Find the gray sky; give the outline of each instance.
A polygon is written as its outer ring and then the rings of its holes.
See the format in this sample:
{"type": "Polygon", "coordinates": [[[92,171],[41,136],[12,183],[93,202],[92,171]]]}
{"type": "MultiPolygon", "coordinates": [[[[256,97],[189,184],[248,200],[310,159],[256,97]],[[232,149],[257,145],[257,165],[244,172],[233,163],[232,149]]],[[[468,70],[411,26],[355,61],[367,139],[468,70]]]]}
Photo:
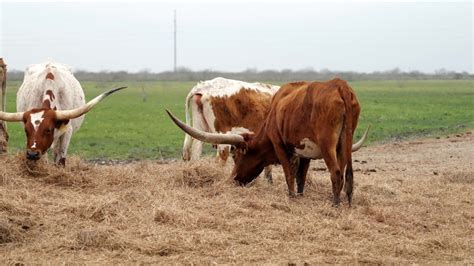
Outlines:
{"type": "Polygon", "coordinates": [[[196,70],[211,69],[215,70],[238,71],[249,68],[266,69],[300,69],[304,68],[363,71],[367,72],[388,70],[397,67],[405,71],[418,70],[429,73],[441,68],[473,73],[473,5],[470,1],[445,3],[419,2],[378,2],[256,3],[145,3],[120,2],[84,3],[45,2],[28,3],[0,2],[0,57],[5,57],[10,69],[24,69],[27,65],[44,61],[49,57],[70,65],[74,68],[94,71],[105,70],[121,70],[136,71],[147,69],[156,72],[173,69],[173,10],[178,9],[178,66],[184,66],[196,70]]]}

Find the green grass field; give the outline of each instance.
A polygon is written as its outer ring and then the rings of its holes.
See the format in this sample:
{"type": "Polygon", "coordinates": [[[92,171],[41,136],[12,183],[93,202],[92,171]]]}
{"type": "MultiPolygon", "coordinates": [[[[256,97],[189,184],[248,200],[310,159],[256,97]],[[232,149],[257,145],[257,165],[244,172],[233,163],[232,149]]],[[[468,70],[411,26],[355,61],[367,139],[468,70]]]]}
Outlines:
{"type": "MultiPolygon", "coordinates": [[[[79,154],[88,159],[150,159],[180,157],[184,134],[170,121],[163,109],[168,108],[184,120],[184,101],[188,91],[194,86],[196,82],[128,82],[114,83],[82,82],[87,99],[91,99],[105,90],[119,86],[130,87],[113,95],[106,99],[88,114],[80,130],[74,134],[68,152],[79,154]]],[[[465,130],[474,127],[474,90],[472,81],[464,80],[462,81],[364,81],[350,82],[351,86],[355,89],[362,107],[362,111],[356,136],[359,137],[368,124],[373,124],[369,137],[369,143],[429,135],[434,136],[465,130]]],[[[8,123],[10,137],[9,150],[14,151],[25,147],[25,135],[20,123],[8,123]]],[[[16,110],[16,92],[21,82],[8,82],[7,110],[11,112],[16,110]]],[[[207,152],[212,149],[208,145],[207,152]]]]}

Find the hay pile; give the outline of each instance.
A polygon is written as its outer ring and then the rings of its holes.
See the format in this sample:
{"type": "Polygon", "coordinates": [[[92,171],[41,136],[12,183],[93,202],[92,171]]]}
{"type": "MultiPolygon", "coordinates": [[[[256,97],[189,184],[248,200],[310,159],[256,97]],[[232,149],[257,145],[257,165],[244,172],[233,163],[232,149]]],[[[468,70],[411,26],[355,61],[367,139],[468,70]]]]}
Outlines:
{"type": "Polygon", "coordinates": [[[356,161],[354,207],[350,209],[345,205],[338,209],[331,207],[331,186],[328,173],[324,171],[322,162],[313,162],[309,174],[310,181],[304,197],[289,200],[280,167],[275,168],[274,185],[270,185],[261,177],[249,188],[237,187],[228,177],[230,162],[226,169],[219,169],[212,159],[205,159],[201,162],[160,164],[152,161],[143,161],[125,165],[105,166],[88,163],[77,157],[68,158],[65,170],[44,162],[34,166],[26,165],[21,155],[7,155],[0,158],[0,263],[31,262],[88,262],[96,263],[137,262],[160,263],[349,263],[359,262],[380,263],[435,263],[450,262],[473,263],[473,222],[474,216],[472,186],[473,178],[472,162],[466,158],[474,158],[472,135],[466,135],[462,142],[452,143],[446,140],[428,141],[413,147],[409,143],[391,144],[369,148],[354,155],[356,161]],[[456,156],[457,162],[448,156],[456,156]],[[441,153],[432,152],[443,148],[441,153]]]}

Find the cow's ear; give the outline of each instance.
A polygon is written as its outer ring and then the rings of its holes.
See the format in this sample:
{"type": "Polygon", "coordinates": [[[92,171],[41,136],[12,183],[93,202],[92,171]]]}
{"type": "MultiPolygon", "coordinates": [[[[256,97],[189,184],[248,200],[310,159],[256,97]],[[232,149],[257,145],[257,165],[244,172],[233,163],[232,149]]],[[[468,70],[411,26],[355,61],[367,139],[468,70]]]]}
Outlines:
{"type": "Polygon", "coordinates": [[[246,154],[246,153],[248,149],[248,142],[243,142],[238,144],[235,146],[231,146],[234,147],[234,151],[238,150],[244,154],[246,154]]]}
{"type": "Polygon", "coordinates": [[[70,120],[57,120],[55,124],[55,128],[59,130],[60,131],[66,130],[67,126],[68,125],[70,120]]]}
{"type": "Polygon", "coordinates": [[[244,140],[247,142],[253,138],[254,134],[253,132],[248,132],[247,133],[243,133],[239,134],[244,138],[244,140]]]}
{"type": "Polygon", "coordinates": [[[55,124],[55,127],[59,129],[60,127],[68,125],[68,124],[70,120],[57,120],[55,124]]]}

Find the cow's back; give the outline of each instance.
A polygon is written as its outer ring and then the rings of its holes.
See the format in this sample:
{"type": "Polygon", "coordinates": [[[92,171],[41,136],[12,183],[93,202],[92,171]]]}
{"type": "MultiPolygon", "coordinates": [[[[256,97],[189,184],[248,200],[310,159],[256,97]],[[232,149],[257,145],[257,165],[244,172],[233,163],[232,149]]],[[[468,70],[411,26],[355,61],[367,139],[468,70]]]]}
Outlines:
{"type": "Polygon", "coordinates": [[[353,107],[356,107],[355,118],[353,121],[353,128],[355,131],[360,108],[353,92],[346,82],[338,79],[334,79],[326,82],[296,82],[283,85],[280,90],[276,93],[273,99],[270,113],[268,117],[267,125],[267,130],[277,130],[278,134],[284,142],[290,145],[297,145],[302,138],[318,137],[319,133],[329,126],[334,125],[342,125],[345,111],[344,102],[341,95],[341,89],[350,91],[354,95],[353,102],[353,107]]]}
{"type": "Polygon", "coordinates": [[[228,96],[216,97],[208,97],[206,100],[210,101],[215,118],[214,127],[217,132],[234,132],[239,129],[253,131],[257,130],[265,119],[269,111],[272,94],[256,90],[241,87],[237,93],[228,96]]]}
{"type": "Polygon", "coordinates": [[[188,98],[198,94],[201,95],[200,100],[204,110],[205,119],[211,132],[219,132],[223,133],[230,132],[255,131],[261,124],[264,120],[268,112],[272,96],[280,87],[262,83],[251,83],[235,80],[218,77],[211,80],[200,82],[189,93],[188,98]]]}
{"type": "MultiPolygon", "coordinates": [[[[46,62],[43,63],[32,65],[26,69],[23,82],[17,93],[17,111],[23,112],[35,108],[41,108],[44,94],[47,90],[51,90],[58,95],[54,95],[58,110],[68,110],[80,107],[85,104],[85,98],[83,90],[79,82],[73,75],[70,68],[66,65],[55,62],[46,62]],[[52,73],[55,81],[47,80],[46,76],[48,73],[52,73]]],[[[74,130],[77,130],[83,122],[84,116],[72,120],[71,124],[74,130]]]]}

